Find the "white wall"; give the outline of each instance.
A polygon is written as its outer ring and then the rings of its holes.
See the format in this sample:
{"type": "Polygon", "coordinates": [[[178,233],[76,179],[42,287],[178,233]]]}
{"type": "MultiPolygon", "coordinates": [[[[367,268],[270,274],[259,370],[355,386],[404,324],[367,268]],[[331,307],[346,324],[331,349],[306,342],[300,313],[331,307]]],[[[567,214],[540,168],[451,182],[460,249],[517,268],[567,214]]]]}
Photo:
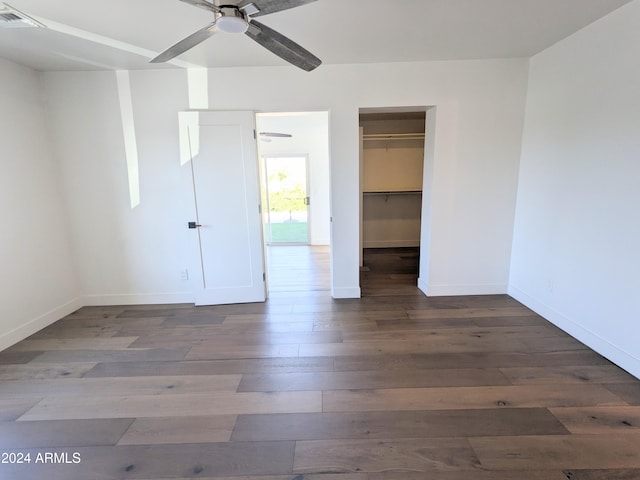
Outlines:
{"type": "Polygon", "coordinates": [[[328,112],[301,112],[281,115],[259,115],[257,120],[259,131],[288,133],[292,134],[292,138],[271,138],[271,142],[259,142],[258,146],[261,155],[276,155],[307,154],[309,161],[308,170],[309,182],[309,195],[311,199],[309,208],[310,230],[310,244],[315,245],[330,245],[330,186],[328,112]]]}
{"type": "Polygon", "coordinates": [[[432,294],[506,293],[527,75],[527,60],[492,60],[451,62],[399,63],[390,65],[327,65],[310,74],[289,67],[209,69],[208,92],[188,92],[186,71],[131,71],[132,100],[140,163],[141,204],[132,210],[128,204],[127,179],[114,73],[51,73],[44,76],[55,126],[57,156],[63,165],[83,288],[96,302],[155,299],[186,300],[188,295],[178,273],[184,264],[185,209],[181,209],[177,112],[189,108],[189,98],[208,93],[210,109],[223,110],[290,111],[329,111],[331,151],[332,255],[333,296],[338,297],[359,297],[359,167],[358,116],[360,108],[403,106],[438,106],[433,173],[430,254],[427,290],[432,294]]]}
{"type": "Polygon", "coordinates": [[[61,198],[58,179],[50,153],[51,149],[37,74],[22,66],[0,59],[0,144],[2,148],[0,159],[0,330],[0,350],[22,339],[81,306],[69,244],[68,225],[61,198]]]}
{"type": "Polygon", "coordinates": [[[187,267],[186,236],[189,209],[185,208],[178,151],[178,111],[187,109],[186,71],[176,70],[165,72],[159,84],[152,72],[139,72],[131,78],[132,97],[139,166],[140,203],[133,209],[130,202],[129,182],[118,88],[115,72],[45,73],[45,85],[50,108],[57,159],[59,163],[73,231],[74,246],[82,289],[87,304],[176,303],[193,301],[187,282],[181,279],[181,272],[187,267]],[[180,85],[168,93],[162,87],[180,85]]]}
{"type": "Polygon", "coordinates": [[[637,299],[640,288],[640,189],[638,185],[640,178],[640,38],[640,1],[636,0],[531,59],[529,87],[518,197],[510,285],[511,294],[608,358],[640,378],[640,304],[637,299]]]}

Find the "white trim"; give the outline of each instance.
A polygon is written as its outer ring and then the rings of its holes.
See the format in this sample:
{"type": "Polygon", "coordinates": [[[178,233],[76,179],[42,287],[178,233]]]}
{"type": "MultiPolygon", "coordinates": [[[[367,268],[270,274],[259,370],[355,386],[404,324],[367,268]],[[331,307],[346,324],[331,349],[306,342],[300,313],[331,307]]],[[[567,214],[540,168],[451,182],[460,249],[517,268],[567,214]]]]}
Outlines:
{"type": "Polygon", "coordinates": [[[422,277],[419,277],[418,280],[417,285],[419,290],[421,290],[425,295],[429,295],[427,293],[429,289],[428,283],[427,281],[422,279],[422,277]]]}
{"type": "Polygon", "coordinates": [[[640,359],[630,353],[623,350],[566,316],[542,302],[530,296],[513,285],[509,285],[508,294],[558,327],[576,339],[636,377],[640,379],[640,359]]]}
{"type": "Polygon", "coordinates": [[[506,284],[488,284],[466,285],[426,285],[419,280],[419,288],[428,296],[456,296],[479,295],[493,295],[506,294],[508,287],[506,284]]]}
{"type": "Polygon", "coordinates": [[[194,296],[192,292],[177,292],[173,293],[137,294],[106,294],[84,295],[84,306],[104,306],[127,305],[173,304],[194,303],[194,296]]]}
{"type": "Polygon", "coordinates": [[[62,305],[58,306],[43,314],[12,330],[0,336],[0,351],[1,351],[21,341],[44,328],[84,306],[82,297],[78,297],[62,305]]]}
{"type": "Polygon", "coordinates": [[[332,288],[331,293],[332,298],[337,299],[342,299],[361,298],[361,291],[359,287],[345,287],[343,288],[332,288]]]}

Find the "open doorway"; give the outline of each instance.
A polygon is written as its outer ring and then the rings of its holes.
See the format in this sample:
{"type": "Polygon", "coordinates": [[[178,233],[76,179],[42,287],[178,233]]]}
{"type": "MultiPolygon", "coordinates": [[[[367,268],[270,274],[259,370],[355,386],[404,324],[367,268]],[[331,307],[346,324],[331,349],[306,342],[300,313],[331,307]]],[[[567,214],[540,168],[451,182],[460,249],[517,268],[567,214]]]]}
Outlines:
{"type": "Polygon", "coordinates": [[[280,154],[276,155],[270,154],[262,157],[262,169],[264,173],[263,183],[265,212],[263,216],[265,241],[268,246],[279,245],[308,245],[310,241],[310,228],[309,207],[310,203],[308,169],[308,155],[298,154],[286,155],[280,154]]]}
{"type": "Polygon", "coordinates": [[[426,108],[413,108],[363,109],[359,112],[361,147],[360,159],[361,171],[361,270],[360,277],[362,296],[391,295],[419,295],[418,280],[420,269],[421,241],[423,234],[422,216],[423,200],[423,186],[425,157],[426,108]]]}
{"type": "Polygon", "coordinates": [[[260,167],[263,224],[268,294],[292,292],[311,291],[329,295],[330,287],[329,260],[330,246],[330,197],[328,112],[280,112],[276,113],[258,113],[256,119],[260,167]]]}

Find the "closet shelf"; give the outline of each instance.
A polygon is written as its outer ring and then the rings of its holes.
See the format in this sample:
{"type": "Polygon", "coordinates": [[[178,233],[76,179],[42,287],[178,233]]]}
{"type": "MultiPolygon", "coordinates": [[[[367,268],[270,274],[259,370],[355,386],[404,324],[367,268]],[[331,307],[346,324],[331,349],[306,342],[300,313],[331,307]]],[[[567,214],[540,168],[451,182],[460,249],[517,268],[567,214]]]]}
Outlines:
{"type": "Polygon", "coordinates": [[[422,190],[387,190],[383,191],[362,191],[363,195],[367,196],[374,195],[409,195],[422,194],[422,190]]]}
{"type": "Polygon", "coordinates": [[[392,133],[388,134],[363,134],[363,140],[368,141],[401,140],[424,140],[426,134],[422,133],[392,133]]]}

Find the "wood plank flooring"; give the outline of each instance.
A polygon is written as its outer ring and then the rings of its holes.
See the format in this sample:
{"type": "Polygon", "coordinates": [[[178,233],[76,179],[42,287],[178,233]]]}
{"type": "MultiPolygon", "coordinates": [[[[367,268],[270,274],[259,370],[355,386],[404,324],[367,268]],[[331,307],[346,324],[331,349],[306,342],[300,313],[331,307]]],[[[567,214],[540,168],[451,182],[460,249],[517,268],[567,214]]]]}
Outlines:
{"type": "MultiPolygon", "coordinates": [[[[507,296],[426,298],[398,272],[385,276],[385,270],[406,269],[418,256],[381,253],[385,259],[372,259],[362,283],[368,295],[359,300],[332,300],[327,289],[277,288],[266,303],[204,307],[184,305],[85,307],[0,354],[0,456],[0,479],[95,480],[139,479],[278,480],[640,480],[640,382],[507,296]],[[393,266],[389,256],[403,256],[401,267],[393,266]],[[19,464],[12,461],[29,453],[31,462],[19,464]]],[[[309,274],[328,265],[325,258],[308,267],[309,274]]]]}
{"type": "Polygon", "coordinates": [[[418,293],[417,285],[418,273],[419,248],[409,247],[411,248],[368,248],[363,250],[363,266],[361,270],[361,296],[414,295],[418,293]]]}
{"type": "Polygon", "coordinates": [[[266,248],[266,259],[268,275],[268,286],[270,292],[284,292],[330,291],[329,262],[329,246],[322,246],[271,245],[266,248]]]}

